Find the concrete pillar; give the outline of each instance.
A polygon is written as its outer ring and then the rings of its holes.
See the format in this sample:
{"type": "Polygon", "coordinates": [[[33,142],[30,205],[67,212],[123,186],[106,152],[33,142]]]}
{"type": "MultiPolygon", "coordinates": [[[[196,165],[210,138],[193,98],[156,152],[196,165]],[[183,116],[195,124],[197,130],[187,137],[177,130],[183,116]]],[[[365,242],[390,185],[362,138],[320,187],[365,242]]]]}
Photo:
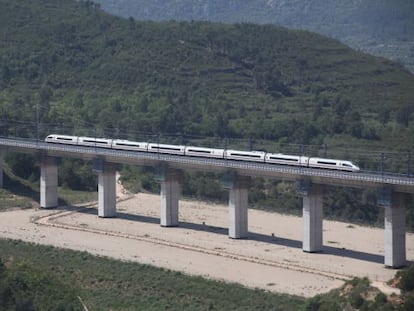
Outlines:
{"type": "Polygon", "coordinates": [[[307,192],[303,197],[303,252],[317,252],[322,250],[323,244],[323,186],[315,184],[309,184],[307,192]]]}
{"type": "Polygon", "coordinates": [[[57,162],[56,158],[50,157],[46,157],[41,160],[41,166],[40,189],[40,206],[43,208],[53,208],[58,206],[58,171],[57,162]]]}
{"type": "Polygon", "coordinates": [[[163,174],[161,181],[161,198],[160,221],[160,225],[164,227],[169,227],[178,226],[179,222],[179,217],[178,213],[179,209],[179,199],[180,187],[179,180],[180,176],[179,171],[174,170],[166,168],[163,174]]]}
{"type": "Polygon", "coordinates": [[[384,263],[386,267],[398,268],[406,265],[406,244],[405,215],[405,204],[407,204],[408,194],[392,192],[391,197],[391,204],[385,205],[384,218],[385,235],[384,256],[384,263]]]}
{"type": "Polygon", "coordinates": [[[100,170],[98,170],[98,217],[116,217],[116,166],[113,164],[103,162],[100,170]]]}
{"type": "Polygon", "coordinates": [[[229,237],[235,239],[240,238],[244,238],[248,236],[248,191],[249,183],[250,179],[244,177],[236,176],[232,185],[230,189],[229,198],[229,218],[230,222],[229,227],[229,237]]]}

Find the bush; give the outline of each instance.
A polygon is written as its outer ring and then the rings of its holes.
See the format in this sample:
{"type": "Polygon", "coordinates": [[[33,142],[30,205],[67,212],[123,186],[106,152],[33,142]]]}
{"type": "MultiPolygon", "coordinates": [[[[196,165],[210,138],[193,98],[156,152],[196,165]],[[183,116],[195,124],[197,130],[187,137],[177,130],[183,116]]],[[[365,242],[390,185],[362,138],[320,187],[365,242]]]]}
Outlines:
{"type": "Polygon", "coordinates": [[[404,269],[404,270],[397,273],[397,277],[399,277],[401,278],[400,282],[399,287],[402,291],[406,292],[414,290],[414,265],[412,265],[408,268],[404,269]]]}
{"type": "Polygon", "coordinates": [[[0,275],[0,310],[63,310],[83,310],[73,289],[66,285],[56,278],[49,274],[25,264],[19,264],[8,269],[5,269],[0,275]]]}
{"type": "Polygon", "coordinates": [[[414,294],[411,294],[406,296],[404,305],[403,306],[402,310],[406,311],[410,311],[414,310],[414,294]]]}
{"type": "Polygon", "coordinates": [[[306,311],[315,311],[319,310],[319,308],[322,302],[321,303],[321,298],[320,296],[316,296],[311,298],[307,301],[305,308],[306,311]]]}
{"type": "Polygon", "coordinates": [[[342,309],[339,302],[335,298],[328,295],[318,295],[314,297],[309,299],[306,304],[305,309],[307,311],[334,311],[338,310],[338,311],[342,310],[342,309]]]}
{"type": "Polygon", "coordinates": [[[362,296],[361,296],[359,292],[353,292],[350,296],[350,303],[352,307],[356,309],[360,309],[364,302],[364,300],[362,296]]]}

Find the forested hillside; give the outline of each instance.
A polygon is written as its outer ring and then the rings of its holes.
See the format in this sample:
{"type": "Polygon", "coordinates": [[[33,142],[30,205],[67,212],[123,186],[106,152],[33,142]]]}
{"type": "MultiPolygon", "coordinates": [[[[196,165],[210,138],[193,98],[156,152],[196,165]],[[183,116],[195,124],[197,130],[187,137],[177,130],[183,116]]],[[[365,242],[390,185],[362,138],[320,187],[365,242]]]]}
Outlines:
{"type": "Polygon", "coordinates": [[[411,128],[411,115],[414,99],[414,76],[393,63],[356,52],[334,40],[303,31],[293,31],[272,26],[258,26],[249,24],[227,25],[204,23],[167,23],[140,22],[113,17],[103,13],[89,1],[39,1],[26,2],[1,0],[1,48],[1,102],[4,118],[33,121],[33,105],[41,104],[41,123],[53,122],[70,125],[93,124],[100,128],[107,127],[117,128],[121,131],[134,130],[153,132],[175,132],[214,136],[263,138],[308,144],[321,144],[331,137],[341,135],[338,140],[351,138],[381,141],[386,140],[394,146],[398,143],[387,140],[392,137],[411,139],[404,131],[411,128]]]}
{"type": "MultiPolygon", "coordinates": [[[[57,0],[40,0],[26,1],[0,0],[0,86],[1,134],[36,137],[35,120],[39,123],[40,138],[51,132],[95,135],[113,137],[161,140],[168,134],[176,134],[173,143],[186,143],[299,153],[320,152],[325,156],[350,158],[364,169],[381,169],[405,173],[411,170],[410,152],[414,141],[414,124],[412,117],[414,106],[414,76],[398,64],[355,51],[337,41],[305,31],[296,31],[269,25],[238,24],[228,25],[205,22],[143,22],[111,16],[90,1],[57,0]]],[[[250,196],[253,203],[263,201],[266,197],[274,196],[265,206],[276,206],[282,202],[285,209],[299,206],[293,187],[257,180],[250,196]]],[[[342,200],[328,199],[334,210],[331,215],[342,217],[362,204],[352,201],[357,197],[364,201],[365,208],[355,219],[369,218],[374,223],[380,218],[371,193],[347,193],[340,190],[342,200]]],[[[185,194],[220,198],[224,195],[218,183],[202,179],[187,179],[183,190],[185,194]]],[[[65,166],[67,174],[81,174],[76,164],[65,166]]],[[[154,191],[153,180],[141,180],[142,186],[154,191]]],[[[140,169],[133,176],[146,176],[148,169],[140,169]]],[[[60,178],[62,184],[77,178],[60,178]]]]}
{"type": "Polygon", "coordinates": [[[228,23],[241,22],[250,22],[262,24],[270,23],[298,29],[305,29],[336,38],[356,49],[362,50],[379,56],[383,56],[402,63],[414,73],[414,2],[410,0],[302,0],[235,0],[231,1],[213,0],[200,1],[188,0],[99,0],[95,2],[101,3],[103,8],[113,13],[126,17],[133,17],[140,20],[203,20],[228,23]]]}

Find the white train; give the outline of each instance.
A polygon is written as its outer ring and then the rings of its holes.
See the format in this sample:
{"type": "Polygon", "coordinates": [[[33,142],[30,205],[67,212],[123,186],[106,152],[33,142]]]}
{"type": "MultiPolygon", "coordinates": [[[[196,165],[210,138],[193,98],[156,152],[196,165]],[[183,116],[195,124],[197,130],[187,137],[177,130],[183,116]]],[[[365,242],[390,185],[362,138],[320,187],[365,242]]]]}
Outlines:
{"type": "Polygon", "coordinates": [[[283,165],[288,165],[299,166],[355,172],[360,171],[359,167],[349,161],[305,156],[287,155],[279,153],[268,153],[261,151],[245,151],[226,149],[219,149],[191,146],[138,142],[126,140],[98,138],[52,134],[46,137],[45,141],[49,143],[55,143],[88,146],[144,152],[163,153],[169,154],[222,159],[268,163],[283,165]]]}

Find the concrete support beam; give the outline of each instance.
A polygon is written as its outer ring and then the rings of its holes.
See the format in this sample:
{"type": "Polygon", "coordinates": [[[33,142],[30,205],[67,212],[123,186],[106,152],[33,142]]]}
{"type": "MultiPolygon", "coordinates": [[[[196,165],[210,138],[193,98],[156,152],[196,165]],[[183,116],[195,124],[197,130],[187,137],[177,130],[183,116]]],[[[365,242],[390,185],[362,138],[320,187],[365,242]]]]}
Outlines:
{"type": "Polygon", "coordinates": [[[312,184],[308,185],[307,193],[304,193],[303,200],[303,252],[317,252],[322,250],[323,246],[323,195],[324,189],[322,185],[312,184]]]}
{"type": "Polygon", "coordinates": [[[40,192],[40,206],[43,208],[53,208],[58,206],[58,174],[57,159],[52,157],[46,157],[41,160],[40,192]]]}
{"type": "Polygon", "coordinates": [[[98,216],[103,218],[116,216],[116,165],[108,163],[103,162],[98,172],[98,216]]]}
{"type": "Polygon", "coordinates": [[[161,198],[160,221],[160,225],[164,227],[171,227],[178,226],[179,222],[179,203],[180,183],[179,183],[181,175],[179,171],[171,169],[166,168],[162,175],[161,182],[161,198]]]}
{"type": "Polygon", "coordinates": [[[250,183],[250,179],[245,177],[236,176],[231,186],[229,196],[229,218],[230,222],[229,227],[229,237],[235,239],[242,238],[246,238],[248,235],[248,188],[250,183]]]}
{"type": "Polygon", "coordinates": [[[383,206],[385,207],[384,216],[384,223],[385,231],[384,236],[385,240],[384,251],[384,263],[386,267],[397,268],[407,265],[406,258],[406,235],[405,224],[406,220],[405,209],[409,196],[408,194],[392,192],[391,195],[391,204],[383,206]]]}

